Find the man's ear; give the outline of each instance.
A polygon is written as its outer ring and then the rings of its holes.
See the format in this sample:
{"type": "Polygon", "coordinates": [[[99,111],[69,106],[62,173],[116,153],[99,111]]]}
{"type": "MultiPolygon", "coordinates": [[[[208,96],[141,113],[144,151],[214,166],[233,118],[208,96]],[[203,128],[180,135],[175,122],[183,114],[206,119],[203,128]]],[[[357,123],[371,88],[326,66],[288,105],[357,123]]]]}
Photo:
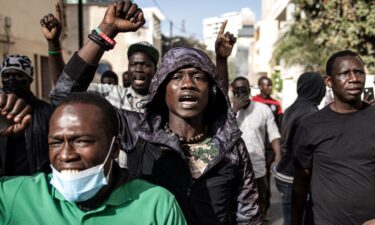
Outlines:
{"type": "Polygon", "coordinates": [[[325,76],[324,77],[324,81],[327,87],[332,88],[332,77],[327,75],[325,76]]]}

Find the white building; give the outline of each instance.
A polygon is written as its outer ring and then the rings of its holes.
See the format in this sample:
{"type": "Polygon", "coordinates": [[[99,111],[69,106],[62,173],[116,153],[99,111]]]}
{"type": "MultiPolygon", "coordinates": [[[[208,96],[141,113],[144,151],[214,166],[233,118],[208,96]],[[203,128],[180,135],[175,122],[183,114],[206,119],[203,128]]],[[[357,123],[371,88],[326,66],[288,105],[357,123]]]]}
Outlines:
{"type": "Polygon", "coordinates": [[[293,21],[292,14],[294,10],[294,5],[288,0],[262,0],[262,16],[260,21],[258,21],[256,25],[254,51],[251,52],[253,60],[251,66],[253,73],[251,76],[250,80],[255,81],[261,76],[270,76],[276,69],[280,71],[283,82],[283,90],[277,97],[281,100],[283,109],[289,106],[294,101],[297,96],[296,91],[296,82],[299,76],[302,72],[302,67],[297,66],[290,68],[285,68],[282,64],[277,66],[277,68],[271,66],[270,62],[272,57],[273,47],[276,41],[279,36],[289,23],[293,21]]]}
{"type": "Polygon", "coordinates": [[[204,42],[208,50],[215,51],[215,42],[219,31],[223,21],[228,20],[225,31],[226,32],[228,31],[237,37],[237,43],[235,46],[229,59],[235,66],[235,76],[249,76],[249,64],[248,60],[249,56],[249,47],[253,41],[255,18],[255,14],[248,8],[244,8],[239,12],[232,12],[226,13],[218,17],[205,18],[203,21],[203,36],[204,42]]]}

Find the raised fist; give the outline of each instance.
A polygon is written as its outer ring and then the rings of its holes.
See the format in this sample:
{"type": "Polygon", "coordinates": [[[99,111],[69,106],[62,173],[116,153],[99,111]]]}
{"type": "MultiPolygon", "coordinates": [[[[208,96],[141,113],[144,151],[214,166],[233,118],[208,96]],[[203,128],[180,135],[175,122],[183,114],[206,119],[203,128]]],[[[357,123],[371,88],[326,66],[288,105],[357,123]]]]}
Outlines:
{"type": "Polygon", "coordinates": [[[107,35],[113,39],[118,33],[123,32],[132,32],[136,31],[146,23],[142,10],[138,8],[137,4],[133,3],[129,0],[124,1],[118,1],[109,5],[109,6],[101,23],[98,28],[107,35]]]}

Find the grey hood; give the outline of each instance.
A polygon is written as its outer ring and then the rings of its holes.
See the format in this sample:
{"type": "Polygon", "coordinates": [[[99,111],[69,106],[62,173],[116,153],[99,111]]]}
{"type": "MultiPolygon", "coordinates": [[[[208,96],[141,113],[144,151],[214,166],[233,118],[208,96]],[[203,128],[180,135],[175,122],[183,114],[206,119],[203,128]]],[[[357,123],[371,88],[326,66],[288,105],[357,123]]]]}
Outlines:
{"type": "Polygon", "coordinates": [[[179,144],[176,138],[163,130],[163,126],[168,119],[168,110],[165,101],[165,95],[166,85],[168,81],[169,75],[181,68],[191,66],[200,69],[209,75],[212,81],[211,89],[216,89],[215,101],[210,100],[210,102],[205,113],[209,126],[209,131],[213,137],[216,144],[220,151],[224,151],[237,141],[241,134],[237,125],[235,115],[232,110],[227,94],[225,93],[221,82],[218,78],[218,73],[216,67],[208,56],[203,52],[197,49],[182,47],[177,47],[168,51],[164,56],[152,80],[149,91],[151,101],[146,105],[145,116],[138,127],[140,136],[149,141],[164,144],[179,150],[179,144]]]}

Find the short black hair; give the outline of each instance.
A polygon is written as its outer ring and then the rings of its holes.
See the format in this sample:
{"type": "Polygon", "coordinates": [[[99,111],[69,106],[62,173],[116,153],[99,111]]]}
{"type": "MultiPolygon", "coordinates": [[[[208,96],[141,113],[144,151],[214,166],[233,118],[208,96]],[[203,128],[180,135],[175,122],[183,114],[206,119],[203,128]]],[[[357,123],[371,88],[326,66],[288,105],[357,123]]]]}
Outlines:
{"type": "Polygon", "coordinates": [[[261,76],[258,80],[258,85],[259,87],[262,81],[263,80],[267,80],[271,82],[272,84],[272,80],[268,77],[266,76],[261,76]]]}
{"type": "Polygon", "coordinates": [[[110,70],[107,70],[109,71],[105,71],[101,76],[100,81],[102,83],[104,78],[106,77],[111,78],[113,78],[115,82],[115,84],[118,84],[118,79],[117,74],[110,70]]]}
{"type": "Polygon", "coordinates": [[[328,76],[332,76],[333,65],[336,59],[340,57],[351,56],[356,57],[364,64],[365,64],[362,59],[359,55],[359,54],[353,51],[349,50],[344,50],[335,53],[328,58],[326,65],[326,73],[328,76]]]}
{"type": "Polygon", "coordinates": [[[91,91],[86,92],[76,92],[72,93],[60,103],[57,107],[65,105],[80,104],[86,104],[93,105],[99,108],[102,112],[102,122],[105,126],[106,132],[109,136],[117,136],[119,127],[117,114],[115,109],[110,102],[103,97],[97,92],[91,91]]]}
{"type": "Polygon", "coordinates": [[[250,83],[248,79],[247,78],[242,76],[239,76],[234,79],[233,80],[231,83],[231,85],[232,87],[234,83],[240,80],[246,81],[250,88],[250,83]]]}

